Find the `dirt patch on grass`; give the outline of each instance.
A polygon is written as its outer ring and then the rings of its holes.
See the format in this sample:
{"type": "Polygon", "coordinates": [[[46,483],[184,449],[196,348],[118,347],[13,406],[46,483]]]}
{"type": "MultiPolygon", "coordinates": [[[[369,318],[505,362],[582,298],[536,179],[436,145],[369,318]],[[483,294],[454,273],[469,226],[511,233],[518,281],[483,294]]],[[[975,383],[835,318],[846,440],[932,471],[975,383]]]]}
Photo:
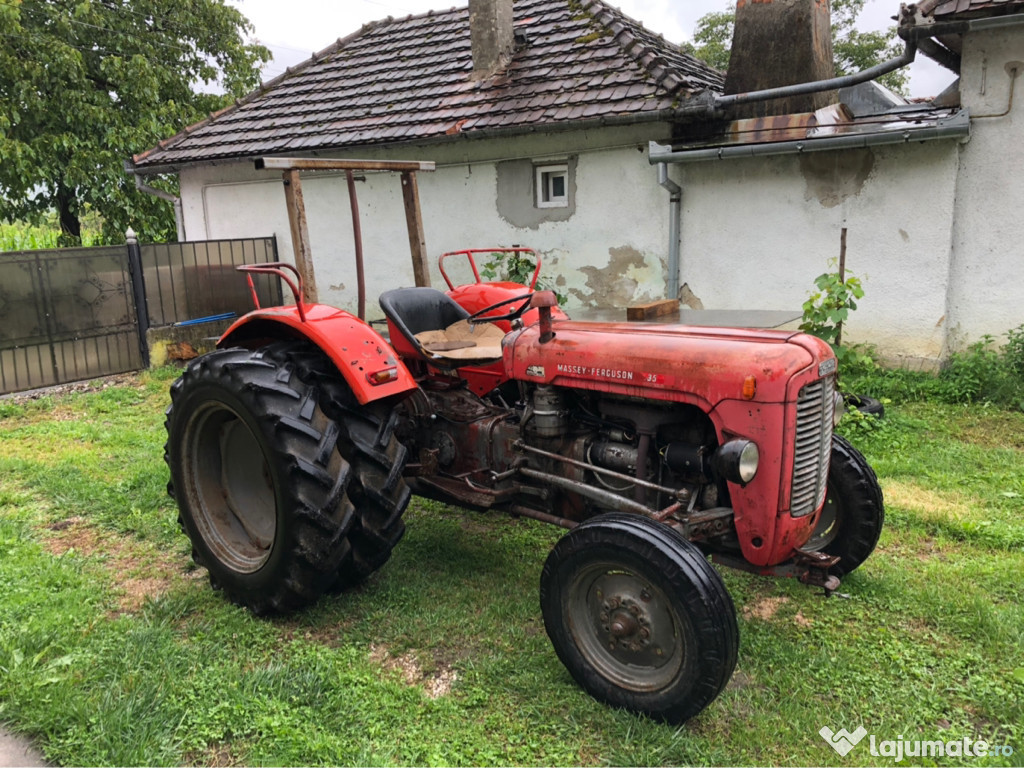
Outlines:
{"type": "Polygon", "coordinates": [[[727,684],[725,690],[741,690],[749,687],[754,684],[754,680],[752,676],[740,669],[736,669],[727,684]]]}
{"type": "Polygon", "coordinates": [[[43,546],[53,555],[59,557],[73,552],[97,564],[108,573],[114,584],[118,599],[118,611],[124,613],[136,612],[149,600],[159,597],[179,583],[200,578],[200,571],[186,571],[175,556],[134,539],[98,529],[83,518],[75,516],[51,523],[44,531],[43,546]]]}
{"type": "Polygon", "coordinates": [[[124,373],[100,378],[57,385],[49,387],[8,394],[0,396],[0,401],[7,400],[15,402],[21,402],[41,399],[39,398],[75,393],[95,392],[113,387],[130,386],[141,389],[138,374],[134,373],[124,373]]]}
{"type": "Polygon", "coordinates": [[[304,624],[301,616],[297,617],[270,617],[270,621],[279,627],[281,642],[286,644],[292,642],[301,640],[309,643],[328,648],[337,648],[341,646],[343,637],[348,629],[356,622],[351,619],[339,621],[326,626],[311,626],[304,624]]]}
{"type": "Polygon", "coordinates": [[[446,664],[438,662],[434,671],[425,672],[416,656],[410,653],[394,656],[386,646],[374,644],[370,649],[370,660],[391,672],[399,674],[407,685],[421,688],[429,698],[436,699],[449,694],[453,685],[457,679],[457,672],[446,664]]]}
{"type": "Polygon", "coordinates": [[[770,621],[778,611],[781,606],[789,602],[789,597],[779,596],[781,597],[765,597],[752,604],[744,605],[741,610],[743,617],[748,620],[755,618],[764,621],[770,621]]]}
{"type": "Polygon", "coordinates": [[[987,448],[1000,448],[1024,450],[1024,414],[1002,411],[990,414],[972,411],[964,414],[962,418],[955,419],[956,436],[960,441],[987,448]]]}
{"type": "Polygon", "coordinates": [[[225,767],[245,765],[246,761],[243,755],[245,750],[238,746],[228,743],[219,743],[208,746],[205,750],[188,752],[184,756],[183,764],[191,766],[208,766],[212,768],[223,766],[225,767]]]}
{"type": "Polygon", "coordinates": [[[961,494],[955,493],[940,494],[910,482],[895,480],[888,480],[883,483],[885,498],[887,506],[901,507],[926,521],[939,521],[943,522],[956,521],[976,516],[969,501],[961,494]]]}

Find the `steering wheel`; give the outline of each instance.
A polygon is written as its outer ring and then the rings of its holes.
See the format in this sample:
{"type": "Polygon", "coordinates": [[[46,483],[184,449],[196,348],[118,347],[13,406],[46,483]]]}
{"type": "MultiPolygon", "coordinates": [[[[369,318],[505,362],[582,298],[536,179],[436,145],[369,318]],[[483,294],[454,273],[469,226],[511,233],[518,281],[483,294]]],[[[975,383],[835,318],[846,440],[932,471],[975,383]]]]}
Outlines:
{"type": "Polygon", "coordinates": [[[491,305],[471,314],[467,319],[468,324],[478,324],[486,322],[491,322],[499,320],[513,320],[519,318],[529,307],[533,292],[523,294],[509,298],[491,305]],[[523,299],[522,305],[507,313],[502,315],[489,316],[483,317],[483,316],[496,309],[523,299]]]}

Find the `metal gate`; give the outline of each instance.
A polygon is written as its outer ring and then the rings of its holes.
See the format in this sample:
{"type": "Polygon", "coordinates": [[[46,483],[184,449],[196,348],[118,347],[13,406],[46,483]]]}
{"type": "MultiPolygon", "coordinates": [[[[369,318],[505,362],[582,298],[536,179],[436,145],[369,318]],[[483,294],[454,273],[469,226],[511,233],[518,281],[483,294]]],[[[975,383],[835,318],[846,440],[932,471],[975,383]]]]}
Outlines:
{"type": "MultiPolygon", "coordinates": [[[[240,315],[252,309],[252,293],[236,266],[247,263],[265,263],[278,260],[275,237],[238,240],[190,242],[164,245],[139,245],[133,241],[121,246],[0,253],[0,394],[30,389],[140,369],[146,366],[145,333],[147,328],[188,322],[214,315],[240,315]],[[132,264],[138,265],[133,286],[132,264]]],[[[277,306],[283,301],[280,284],[266,275],[256,275],[254,287],[262,307],[277,306]]]]}
{"type": "Polygon", "coordinates": [[[0,255],[0,394],[139,369],[143,364],[139,340],[136,306],[133,299],[128,251],[125,246],[14,252],[0,255]]]}
{"type": "MultiPolygon", "coordinates": [[[[243,314],[253,309],[253,301],[245,276],[237,271],[238,265],[269,263],[277,260],[276,237],[209,241],[193,241],[169,244],[145,244],[139,247],[148,313],[148,326],[162,326],[225,313],[243,314]]],[[[278,280],[267,275],[255,275],[254,286],[262,306],[276,306],[282,303],[281,285],[278,280]]]]}

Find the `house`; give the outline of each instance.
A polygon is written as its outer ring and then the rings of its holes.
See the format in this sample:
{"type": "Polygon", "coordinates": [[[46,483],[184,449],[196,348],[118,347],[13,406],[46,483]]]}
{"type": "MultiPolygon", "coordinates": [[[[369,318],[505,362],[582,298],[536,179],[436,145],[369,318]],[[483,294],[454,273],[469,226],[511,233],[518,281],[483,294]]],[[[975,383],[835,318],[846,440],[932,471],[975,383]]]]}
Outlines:
{"type": "MultiPolygon", "coordinates": [[[[434,160],[438,171],[420,177],[426,241],[433,255],[458,248],[520,244],[536,247],[572,311],[626,306],[676,293],[690,308],[798,310],[814,281],[838,257],[844,229],[847,269],[863,278],[867,295],[847,325],[846,339],[872,342],[892,360],[926,368],[984,334],[998,335],[1024,321],[1024,292],[1015,270],[1024,221],[1013,209],[1024,193],[1022,121],[1012,93],[1024,66],[1024,0],[929,0],[905,8],[901,24],[909,57],[922,52],[961,72],[960,81],[933,103],[914,106],[868,83],[839,93],[842,103],[795,113],[731,120],[723,77],[599,0],[517,0],[512,10],[508,0],[474,0],[470,7],[371,24],[221,112],[133,159],[130,170],[138,174],[175,173],[180,177],[182,224],[190,240],[277,233],[284,254],[292,248],[279,176],[254,170],[253,158],[274,155],[434,160]]],[[[320,300],[344,306],[354,305],[351,234],[344,177],[320,174],[303,180],[320,300]]],[[[368,174],[359,189],[370,297],[391,286],[412,283],[400,191],[392,178],[368,174]]]]}
{"type": "MultiPolygon", "coordinates": [[[[662,297],[665,290],[669,197],[645,159],[649,140],[669,140],[677,111],[693,94],[722,88],[723,76],[598,0],[517,0],[513,19],[511,2],[488,0],[463,8],[377,22],[342,40],[225,110],[132,159],[135,174],[178,173],[183,223],[189,240],[277,233],[282,254],[290,254],[292,247],[279,174],[255,171],[252,159],[266,155],[431,160],[438,170],[418,178],[428,250],[434,255],[460,248],[523,244],[542,252],[545,274],[558,277],[559,289],[576,306],[621,306],[662,297]],[[505,47],[489,38],[500,27],[505,47]]],[[[320,301],[352,307],[356,297],[345,177],[320,174],[302,180],[320,301]]],[[[368,174],[358,190],[370,298],[396,285],[413,283],[400,190],[394,178],[368,174]]]]}
{"type": "Polygon", "coordinates": [[[933,368],[943,357],[988,334],[996,337],[1024,322],[1024,284],[1018,269],[1024,235],[1024,218],[1015,213],[1024,197],[1024,119],[1013,95],[1024,69],[1024,3],[981,0],[928,1],[904,7],[900,28],[910,54],[929,55],[961,76],[946,92],[927,104],[909,104],[869,84],[840,92],[839,104],[813,112],[737,120],[702,133],[679,134],[673,142],[651,148],[651,163],[670,163],[684,196],[680,270],[692,290],[708,308],[797,302],[805,298],[810,280],[839,256],[845,228],[846,267],[864,280],[866,295],[849,322],[847,339],[873,343],[889,360],[913,367],[933,368]]]}

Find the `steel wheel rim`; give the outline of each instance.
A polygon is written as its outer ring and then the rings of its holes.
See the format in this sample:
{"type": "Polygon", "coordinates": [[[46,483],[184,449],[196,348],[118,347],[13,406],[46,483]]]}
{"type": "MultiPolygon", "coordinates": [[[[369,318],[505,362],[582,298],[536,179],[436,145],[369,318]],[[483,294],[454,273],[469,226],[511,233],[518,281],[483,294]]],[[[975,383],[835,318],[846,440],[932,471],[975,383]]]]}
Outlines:
{"type": "Polygon", "coordinates": [[[603,562],[593,564],[577,572],[569,588],[567,612],[569,628],[577,647],[591,665],[606,679],[623,688],[639,692],[647,692],[662,689],[675,680],[687,656],[687,646],[683,623],[671,602],[660,587],[619,563],[603,562]]]}
{"type": "Polygon", "coordinates": [[[193,498],[196,513],[194,520],[204,541],[218,560],[235,571],[248,574],[258,571],[270,557],[276,535],[276,511],[275,496],[269,468],[262,446],[247,424],[235,411],[220,403],[210,403],[195,412],[189,429],[188,452],[186,459],[189,476],[189,491],[193,498]]]}
{"type": "Polygon", "coordinates": [[[841,516],[841,507],[830,484],[827,490],[826,498],[819,519],[811,536],[804,548],[813,551],[819,551],[836,540],[838,533],[841,516]]]}

